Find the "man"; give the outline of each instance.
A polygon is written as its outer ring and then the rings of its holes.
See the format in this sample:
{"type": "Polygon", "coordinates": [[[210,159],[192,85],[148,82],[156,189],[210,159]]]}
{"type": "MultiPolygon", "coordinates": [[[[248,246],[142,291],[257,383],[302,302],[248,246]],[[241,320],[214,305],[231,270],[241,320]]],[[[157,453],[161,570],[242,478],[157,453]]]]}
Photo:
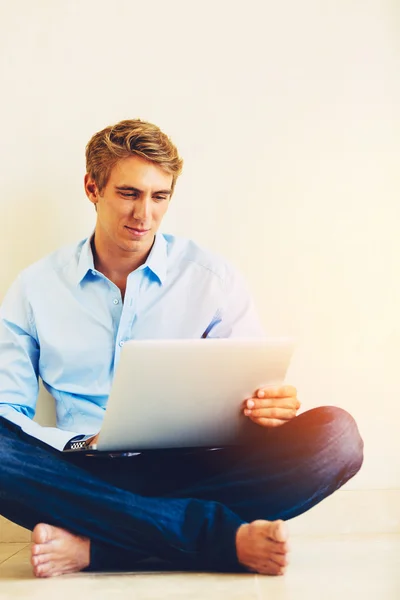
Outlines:
{"type": "Polygon", "coordinates": [[[95,234],[76,245],[61,249],[24,270],[9,290],[0,311],[0,513],[32,531],[32,562],[35,575],[45,577],[83,570],[139,569],[144,560],[155,556],[175,568],[253,571],[268,574],[283,574],[288,563],[288,535],[284,521],[299,515],[336,490],[359,470],[362,463],[362,441],[352,416],[337,407],[321,407],[296,416],[299,405],[295,388],[290,385],[257,391],[243,403],[243,412],[254,424],[252,439],[246,446],[230,449],[189,451],[185,450],[145,452],[133,457],[102,458],[62,452],[74,440],[95,440],[100,428],[121,346],[129,339],[263,336],[263,332],[242,279],[228,263],[187,240],[157,233],[183,165],[175,146],[157,126],[138,120],[127,120],[96,133],[86,147],[85,192],[97,211],[95,234]],[[57,428],[45,428],[33,422],[39,375],[56,402],[57,428]]]}

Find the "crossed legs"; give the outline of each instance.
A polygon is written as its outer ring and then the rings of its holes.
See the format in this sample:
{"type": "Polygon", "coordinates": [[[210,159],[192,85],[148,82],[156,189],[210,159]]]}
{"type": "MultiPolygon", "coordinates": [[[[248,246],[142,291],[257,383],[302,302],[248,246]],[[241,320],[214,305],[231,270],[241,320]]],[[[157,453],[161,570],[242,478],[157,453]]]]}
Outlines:
{"type": "Polygon", "coordinates": [[[349,413],[334,407],[322,407],[304,413],[280,428],[268,430],[255,426],[253,438],[248,445],[211,452],[148,453],[131,459],[100,459],[81,456],[67,457],[25,434],[16,426],[0,418],[0,513],[33,531],[33,564],[37,560],[38,575],[51,575],[87,568],[93,570],[136,569],[144,559],[157,556],[175,567],[203,570],[234,570],[247,569],[274,574],[284,572],[288,547],[286,526],[280,521],[290,519],[307,510],[335,491],[358,471],[362,463],[362,442],[356,425],[349,413]],[[68,552],[83,559],[75,563],[68,558],[68,552]]]}

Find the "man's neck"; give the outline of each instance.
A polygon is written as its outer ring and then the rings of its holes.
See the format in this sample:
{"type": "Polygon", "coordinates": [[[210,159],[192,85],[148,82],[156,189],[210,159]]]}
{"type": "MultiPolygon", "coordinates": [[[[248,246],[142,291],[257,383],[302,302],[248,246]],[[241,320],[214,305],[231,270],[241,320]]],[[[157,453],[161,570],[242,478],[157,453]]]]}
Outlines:
{"type": "Polygon", "coordinates": [[[95,268],[112,281],[117,282],[125,281],[129,274],[143,264],[144,264],[150,252],[151,248],[145,255],[131,252],[128,256],[123,256],[121,252],[112,248],[107,245],[103,245],[99,236],[95,234],[91,240],[91,246],[95,268]]]}

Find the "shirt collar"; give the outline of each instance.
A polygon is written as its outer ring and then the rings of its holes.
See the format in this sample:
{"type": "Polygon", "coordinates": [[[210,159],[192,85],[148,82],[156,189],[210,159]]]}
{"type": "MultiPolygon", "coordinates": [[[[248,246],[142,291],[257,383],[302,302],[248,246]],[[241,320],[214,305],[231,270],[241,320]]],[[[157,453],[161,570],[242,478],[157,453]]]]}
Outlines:
{"type": "Polygon", "coordinates": [[[166,279],[167,269],[167,242],[165,238],[162,234],[156,234],[154,243],[147,259],[143,266],[144,267],[148,267],[156,276],[159,280],[162,285],[166,279]]]}
{"type": "Polygon", "coordinates": [[[92,251],[91,246],[91,241],[94,235],[94,231],[91,236],[85,240],[81,248],[81,251],[78,259],[77,272],[77,285],[79,285],[90,270],[94,270],[94,263],[92,251]]]}
{"type": "MultiPolygon", "coordinates": [[[[167,271],[167,243],[165,237],[161,234],[156,234],[152,248],[146,261],[140,268],[144,269],[146,267],[152,271],[163,285],[165,280],[167,271]]],[[[91,243],[94,233],[84,241],[78,261],[77,270],[77,285],[79,285],[89,271],[93,271],[95,269],[91,243]]]]}

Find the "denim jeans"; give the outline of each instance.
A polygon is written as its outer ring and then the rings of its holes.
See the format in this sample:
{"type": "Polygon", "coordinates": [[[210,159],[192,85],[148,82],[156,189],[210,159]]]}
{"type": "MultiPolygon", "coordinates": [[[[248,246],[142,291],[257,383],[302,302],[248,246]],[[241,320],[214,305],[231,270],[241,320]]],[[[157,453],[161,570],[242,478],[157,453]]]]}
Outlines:
{"type": "Polygon", "coordinates": [[[132,457],[97,457],[74,453],[63,453],[30,436],[4,418],[0,418],[0,514],[31,531],[39,521],[60,527],[91,540],[90,570],[135,570],[150,557],[155,557],[174,567],[199,570],[242,571],[236,557],[235,538],[239,525],[258,519],[290,519],[306,511],[331,494],[358,472],[363,460],[363,443],[354,420],[347,412],[339,408],[329,406],[308,410],[280,427],[266,429],[255,424],[247,445],[211,450],[177,450],[147,451],[132,457]]]}

